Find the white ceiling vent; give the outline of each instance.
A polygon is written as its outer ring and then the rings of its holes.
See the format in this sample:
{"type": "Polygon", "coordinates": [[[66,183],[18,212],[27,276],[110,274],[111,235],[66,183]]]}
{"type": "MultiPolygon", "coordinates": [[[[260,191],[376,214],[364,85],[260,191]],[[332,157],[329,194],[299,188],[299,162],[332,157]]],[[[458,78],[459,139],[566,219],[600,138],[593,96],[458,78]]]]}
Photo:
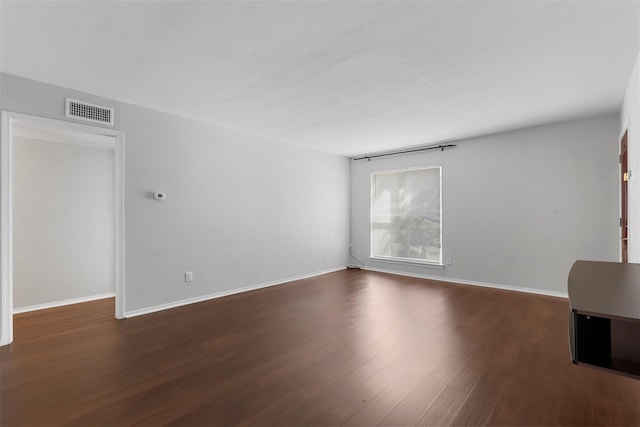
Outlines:
{"type": "Polygon", "coordinates": [[[66,117],[78,119],[95,123],[106,124],[113,126],[114,124],[114,109],[68,98],[65,98],[65,115],[66,117]]]}

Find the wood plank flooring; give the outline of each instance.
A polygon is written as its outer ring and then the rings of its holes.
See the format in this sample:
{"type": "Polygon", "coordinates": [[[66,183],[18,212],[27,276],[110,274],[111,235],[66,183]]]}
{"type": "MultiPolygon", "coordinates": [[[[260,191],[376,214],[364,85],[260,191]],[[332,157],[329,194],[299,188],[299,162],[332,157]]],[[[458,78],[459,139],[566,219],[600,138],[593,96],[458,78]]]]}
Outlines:
{"type": "Polygon", "coordinates": [[[172,425],[177,426],[230,425],[308,426],[333,425],[370,426],[439,425],[640,425],[640,381],[572,364],[570,360],[567,335],[568,302],[564,299],[452,284],[364,271],[347,270],[121,321],[113,320],[113,299],[15,315],[15,343],[0,348],[0,426],[69,425],[73,426],[172,425]]]}

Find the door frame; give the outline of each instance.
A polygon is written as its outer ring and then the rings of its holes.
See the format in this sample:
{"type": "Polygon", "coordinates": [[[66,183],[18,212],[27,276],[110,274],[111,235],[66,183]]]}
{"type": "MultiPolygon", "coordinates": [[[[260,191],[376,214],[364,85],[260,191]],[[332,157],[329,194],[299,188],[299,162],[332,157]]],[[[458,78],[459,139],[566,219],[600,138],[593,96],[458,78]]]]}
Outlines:
{"type": "Polygon", "coordinates": [[[620,194],[619,210],[620,214],[620,243],[619,248],[620,258],[619,256],[620,262],[628,262],[628,253],[629,249],[628,238],[628,224],[629,218],[628,207],[629,203],[628,196],[628,180],[624,182],[624,173],[628,171],[628,152],[629,130],[629,118],[627,117],[624,122],[624,124],[618,138],[619,158],[619,171],[618,178],[620,194]],[[626,161],[626,165],[623,164],[623,141],[625,146],[626,161]],[[626,251],[626,256],[627,260],[625,260],[625,249],[626,251]],[[624,170],[626,166],[626,171],[624,170]]]}
{"type": "Polygon", "coordinates": [[[10,344],[13,340],[13,167],[14,125],[19,124],[31,125],[69,131],[105,136],[113,138],[114,143],[111,147],[114,151],[114,176],[115,192],[114,196],[115,290],[115,318],[124,319],[125,296],[124,229],[125,208],[124,203],[124,135],[123,131],[59,120],[6,111],[1,111],[0,159],[0,346],[10,344]]]}

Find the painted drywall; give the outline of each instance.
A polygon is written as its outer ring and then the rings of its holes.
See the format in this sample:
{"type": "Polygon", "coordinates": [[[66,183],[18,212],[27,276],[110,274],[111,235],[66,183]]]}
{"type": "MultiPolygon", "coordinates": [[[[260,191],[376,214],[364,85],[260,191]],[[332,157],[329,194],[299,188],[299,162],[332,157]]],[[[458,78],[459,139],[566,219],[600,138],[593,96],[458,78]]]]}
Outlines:
{"type": "Polygon", "coordinates": [[[348,193],[349,165],[347,159],[256,139],[129,105],[121,105],[122,128],[126,130],[127,206],[127,283],[136,283],[127,294],[128,308],[144,307],[144,303],[156,304],[193,297],[200,292],[213,293],[344,266],[348,245],[348,193]],[[149,196],[151,191],[167,192],[167,201],[159,202],[149,196]],[[194,271],[194,284],[182,284],[184,271],[194,271]],[[164,289],[163,300],[156,296],[157,288],[164,289]],[[139,165],[133,170],[127,165],[139,165]]]}
{"type": "Polygon", "coordinates": [[[367,267],[414,274],[566,294],[568,273],[573,262],[578,259],[614,261],[618,260],[618,222],[617,141],[619,122],[617,114],[542,126],[453,142],[457,147],[442,151],[438,150],[351,163],[351,225],[354,253],[367,267]],[[443,188],[443,258],[452,257],[452,264],[442,269],[373,260],[369,259],[369,241],[370,172],[398,169],[442,164],[443,188]]]}
{"type": "Polygon", "coordinates": [[[14,137],[14,194],[13,230],[14,246],[14,309],[114,293],[114,150],[105,149],[74,144],[14,137]]]}
{"type": "Polygon", "coordinates": [[[628,168],[631,172],[631,177],[628,183],[628,206],[629,262],[640,263],[640,74],[639,70],[640,56],[639,56],[632,73],[625,95],[620,115],[621,123],[621,134],[628,128],[628,168]]]}
{"type": "Polygon", "coordinates": [[[349,239],[349,162],[346,158],[302,149],[200,123],[187,119],[3,73],[0,77],[0,109],[64,120],[64,96],[115,108],[115,127],[125,132],[125,313],[152,307],[338,268],[346,264],[349,239]],[[153,191],[167,192],[166,201],[157,201],[152,198],[153,191]],[[193,271],[194,281],[189,284],[184,283],[184,271],[193,271]]]}

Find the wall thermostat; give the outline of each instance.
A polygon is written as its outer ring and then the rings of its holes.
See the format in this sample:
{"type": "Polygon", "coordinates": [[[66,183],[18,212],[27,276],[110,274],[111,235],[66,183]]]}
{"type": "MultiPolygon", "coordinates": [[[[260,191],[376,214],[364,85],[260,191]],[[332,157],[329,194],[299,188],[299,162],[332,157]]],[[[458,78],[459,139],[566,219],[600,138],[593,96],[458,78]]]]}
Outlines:
{"type": "Polygon", "coordinates": [[[166,193],[162,192],[155,192],[154,195],[154,199],[159,200],[166,200],[166,193]]]}

